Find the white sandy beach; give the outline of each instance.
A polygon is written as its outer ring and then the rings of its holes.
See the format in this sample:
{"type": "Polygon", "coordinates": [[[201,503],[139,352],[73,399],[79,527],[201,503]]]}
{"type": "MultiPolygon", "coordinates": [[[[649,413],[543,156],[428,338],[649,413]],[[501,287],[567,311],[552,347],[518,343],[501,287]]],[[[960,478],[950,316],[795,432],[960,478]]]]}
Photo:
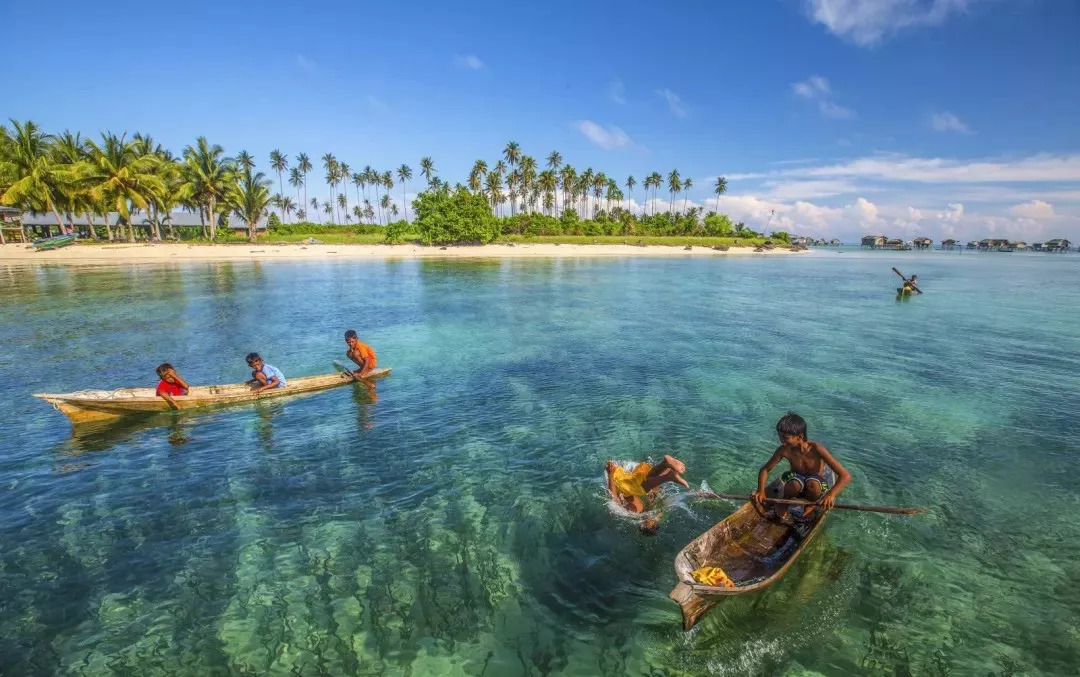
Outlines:
{"type": "MultiPolygon", "coordinates": [[[[119,243],[110,245],[74,246],[39,252],[24,244],[0,245],[0,262],[35,263],[106,264],[133,262],[275,260],[373,260],[426,258],[449,259],[492,258],[655,257],[695,257],[738,256],[755,254],[752,247],[733,247],[726,251],[719,251],[703,246],[695,246],[688,250],[681,246],[642,246],[615,244],[535,244],[525,243],[467,246],[429,247],[410,244],[398,245],[306,244],[284,243],[235,244],[221,245],[160,243],[156,244],[119,243]]],[[[780,248],[756,255],[780,255],[794,253],[780,248]]]]}

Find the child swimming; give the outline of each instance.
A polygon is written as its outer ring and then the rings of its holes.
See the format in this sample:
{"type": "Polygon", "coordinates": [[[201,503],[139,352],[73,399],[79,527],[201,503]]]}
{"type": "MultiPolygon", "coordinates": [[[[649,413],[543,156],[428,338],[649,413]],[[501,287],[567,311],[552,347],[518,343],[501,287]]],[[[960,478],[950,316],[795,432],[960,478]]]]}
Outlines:
{"type": "MultiPolygon", "coordinates": [[[[621,507],[632,513],[644,513],[649,505],[653,503],[657,495],[659,486],[668,482],[677,483],[688,489],[689,485],[681,474],[686,472],[685,464],[670,455],[665,455],[660,463],[654,466],[646,462],[639,463],[632,471],[628,471],[611,459],[606,463],[607,487],[612,499],[621,507]]],[[[655,534],[659,527],[659,516],[644,517],[639,528],[643,534],[650,535],[655,534]]]]}

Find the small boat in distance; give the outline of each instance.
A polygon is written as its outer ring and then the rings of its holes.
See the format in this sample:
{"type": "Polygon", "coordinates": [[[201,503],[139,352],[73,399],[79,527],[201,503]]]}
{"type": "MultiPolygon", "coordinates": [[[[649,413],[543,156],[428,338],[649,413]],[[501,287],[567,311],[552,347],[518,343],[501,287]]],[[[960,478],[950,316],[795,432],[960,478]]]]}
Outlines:
{"type": "Polygon", "coordinates": [[[34,241],[32,245],[36,251],[45,251],[64,247],[73,244],[76,239],[76,235],[72,234],[65,234],[34,241]]]}
{"type": "MultiPolygon", "coordinates": [[[[684,630],[689,631],[725,597],[758,591],[778,581],[806,548],[824,524],[828,513],[819,510],[816,518],[790,526],[762,516],[751,502],[747,502],[730,515],[683,548],[677,555],[674,563],[678,584],[668,596],[681,607],[684,630]],[[695,581],[692,572],[704,567],[720,567],[734,585],[730,587],[706,585],[695,581]]],[[[766,491],[770,497],[779,497],[781,489],[777,481],[766,491]]],[[[826,478],[832,483],[836,481],[833,475],[826,478]]]]}
{"type": "MultiPolygon", "coordinates": [[[[172,410],[168,403],[157,395],[154,388],[123,388],[115,390],[89,390],[60,394],[39,393],[34,396],[47,402],[69,417],[73,423],[107,420],[125,416],[166,412],[172,410]]],[[[172,396],[183,410],[219,405],[226,405],[315,392],[358,382],[350,374],[339,372],[289,379],[287,386],[255,393],[247,383],[204,386],[193,386],[185,396],[172,396]]],[[[380,368],[372,371],[360,381],[368,382],[390,375],[391,368],[380,368]]]]}

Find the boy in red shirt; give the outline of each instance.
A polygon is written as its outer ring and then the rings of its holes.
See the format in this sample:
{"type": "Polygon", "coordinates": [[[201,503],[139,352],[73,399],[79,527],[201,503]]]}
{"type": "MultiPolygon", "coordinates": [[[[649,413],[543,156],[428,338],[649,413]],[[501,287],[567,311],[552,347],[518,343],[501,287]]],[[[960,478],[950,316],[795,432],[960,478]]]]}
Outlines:
{"type": "Polygon", "coordinates": [[[161,380],[159,382],[156,389],[156,395],[163,398],[167,402],[171,408],[177,410],[181,409],[180,405],[173,399],[173,396],[184,396],[188,394],[189,386],[187,382],[179,376],[172,365],[168,363],[163,363],[157,367],[156,371],[161,380]]]}

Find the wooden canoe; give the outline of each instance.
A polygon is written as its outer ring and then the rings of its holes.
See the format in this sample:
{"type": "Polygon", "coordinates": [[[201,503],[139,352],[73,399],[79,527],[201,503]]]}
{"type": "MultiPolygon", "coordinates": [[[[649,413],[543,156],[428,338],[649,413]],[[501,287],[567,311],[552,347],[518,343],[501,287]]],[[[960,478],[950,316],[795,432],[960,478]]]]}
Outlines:
{"type": "Polygon", "coordinates": [[[74,234],[64,234],[34,241],[32,244],[36,251],[45,251],[64,247],[73,244],[77,238],[74,234]]]}
{"type": "MultiPolygon", "coordinates": [[[[825,512],[819,511],[817,519],[788,526],[763,517],[752,503],[748,502],[685,547],[676,556],[674,564],[678,583],[668,596],[681,607],[684,630],[688,631],[725,597],[749,593],[763,589],[779,580],[802,553],[820,530],[827,516],[825,512]],[[698,584],[691,575],[694,570],[706,566],[721,567],[736,586],[730,588],[698,584]]],[[[773,483],[767,492],[772,498],[780,495],[780,483],[773,483]]],[[[826,477],[827,481],[836,482],[830,472],[826,477]]]]}
{"type": "MultiPolygon", "coordinates": [[[[165,412],[172,410],[168,403],[156,395],[154,388],[125,388],[114,390],[90,390],[61,394],[33,394],[38,398],[44,400],[69,417],[73,423],[107,420],[124,416],[165,412]]],[[[225,405],[315,392],[356,382],[350,375],[339,372],[289,379],[286,387],[254,393],[250,385],[244,383],[209,386],[193,386],[187,395],[173,397],[182,410],[218,405],[225,405]]],[[[385,377],[391,372],[391,368],[381,368],[373,371],[362,380],[368,381],[385,377]]]]}

